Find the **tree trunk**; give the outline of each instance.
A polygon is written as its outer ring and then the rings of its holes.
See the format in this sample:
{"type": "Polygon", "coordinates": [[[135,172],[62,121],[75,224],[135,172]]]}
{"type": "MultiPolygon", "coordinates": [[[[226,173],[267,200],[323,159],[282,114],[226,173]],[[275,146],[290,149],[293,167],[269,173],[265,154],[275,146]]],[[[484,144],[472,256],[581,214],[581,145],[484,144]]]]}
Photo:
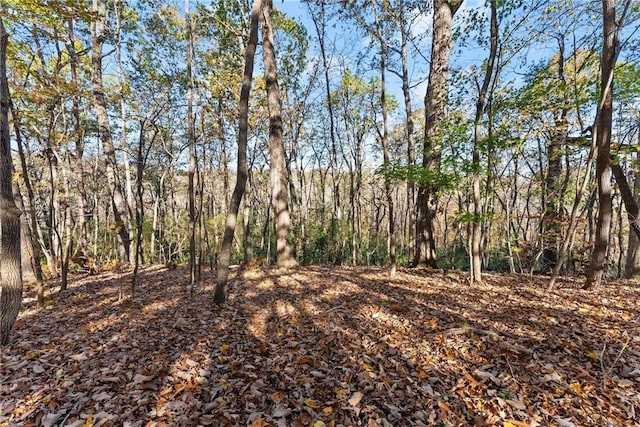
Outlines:
{"type": "Polygon", "coordinates": [[[21,263],[23,282],[28,283],[38,283],[42,281],[42,271],[38,270],[40,259],[36,257],[33,245],[33,238],[28,217],[23,203],[21,191],[17,182],[13,182],[14,200],[18,209],[21,213],[21,263]]]}
{"type": "Polygon", "coordinates": [[[189,151],[188,184],[189,235],[190,277],[188,288],[188,293],[191,297],[194,295],[197,279],[196,240],[196,217],[194,181],[196,169],[194,120],[193,113],[193,76],[192,72],[193,50],[190,9],[190,0],[185,0],[186,51],[187,93],[187,135],[189,151]]]}
{"type": "Polygon", "coordinates": [[[492,80],[494,67],[497,55],[498,43],[498,29],[496,0],[490,0],[491,15],[490,38],[490,49],[483,81],[479,89],[474,122],[474,145],[472,161],[473,165],[473,203],[474,207],[473,216],[473,221],[471,225],[470,254],[471,252],[470,279],[472,283],[480,283],[482,279],[481,271],[482,267],[482,224],[483,202],[481,194],[481,169],[480,158],[482,137],[481,132],[481,121],[485,111],[487,94],[492,80]]]}
{"type": "MultiPolygon", "coordinates": [[[[618,185],[628,218],[630,230],[628,240],[627,256],[625,266],[625,277],[630,278],[640,274],[640,248],[638,244],[640,241],[640,221],[638,217],[640,210],[634,194],[620,165],[613,159],[610,165],[614,176],[618,185]]],[[[640,172],[636,170],[634,180],[634,185],[637,195],[638,189],[638,183],[640,179],[640,172]]]]}
{"type": "Polygon", "coordinates": [[[128,212],[117,173],[117,164],[114,146],[111,133],[103,84],[102,65],[102,49],[105,38],[106,7],[104,0],[93,0],[92,11],[95,15],[95,19],[91,22],[92,48],[91,62],[92,68],[92,87],[94,99],[94,107],[96,114],[98,130],[106,162],[106,172],[108,184],[113,197],[112,204],[115,222],[114,227],[119,239],[119,253],[120,261],[129,263],[130,237],[127,227],[128,212]]]}
{"type": "Polygon", "coordinates": [[[262,9],[263,13],[263,24],[262,28],[263,42],[263,55],[269,115],[269,146],[270,162],[271,194],[276,232],[276,263],[278,267],[291,267],[296,265],[293,248],[290,242],[289,230],[290,226],[290,214],[288,206],[288,177],[285,165],[285,156],[283,142],[282,106],[277,77],[277,70],[274,43],[274,31],[272,26],[271,17],[273,5],[271,0],[264,0],[262,9]]]}
{"type": "Polygon", "coordinates": [[[437,267],[436,249],[435,245],[434,224],[437,211],[440,167],[442,150],[442,125],[446,118],[447,86],[450,53],[452,48],[451,30],[453,17],[458,9],[462,2],[458,0],[435,0],[433,22],[433,37],[431,55],[431,64],[427,92],[425,98],[425,123],[424,146],[422,166],[430,175],[427,181],[419,184],[417,197],[416,246],[413,266],[418,267],[437,267]]]}
{"type": "MultiPolygon", "coordinates": [[[[619,185],[627,214],[631,231],[629,232],[627,252],[625,266],[625,278],[635,278],[640,276],[640,218],[637,217],[640,213],[636,198],[640,196],[640,170],[638,165],[640,164],[640,152],[633,163],[634,167],[634,192],[629,191],[631,197],[628,195],[625,196],[625,191],[622,187],[624,184],[630,190],[629,186],[624,175],[624,182],[621,186],[615,166],[612,169],[619,185]]],[[[640,144],[640,130],[638,136],[640,144]]]]}
{"type": "MultiPolygon", "coordinates": [[[[391,157],[388,140],[388,110],[386,96],[386,77],[388,48],[378,15],[378,5],[374,0],[376,28],[375,29],[377,38],[380,43],[380,71],[381,81],[380,85],[381,89],[380,96],[383,124],[382,132],[378,132],[383,151],[383,164],[386,167],[391,165],[391,157]]],[[[393,194],[390,177],[385,173],[384,182],[385,194],[388,207],[389,216],[388,221],[388,229],[387,248],[389,256],[390,268],[390,276],[395,275],[397,269],[396,250],[395,223],[395,214],[393,194]]]]}
{"type": "Polygon", "coordinates": [[[79,61],[78,55],[75,49],[75,36],[73,24],[73,18],[68,20],[69,40],[67,46],[67,50],[70,60],[71,82],[74,88],[72,99],[72,112],[75,135],[75,159],[76,187],[77,192],[76,196],[78,213],[76,219],[78,231],[78,236],[75,249],[76,253],[81,256],[87,256],[87,248],[88,242],[86,221],[85,216],[88,212],[88,208],[85,196],[84,169],[83,159],[84,151],[84,130],[81,125],[80,114],[80,102],[77,72],[79,61]]]}
{"type": "Polygon", "coordinates": [[[248,171],[247,162],[247,153],[249,98],[251,88],[254,64],[255,53],[258,40],[258,25],[261,9],[262,0],[254,0],[251,16],[251,25],[248,43],[245,52],[245,61],[238,113],[239,118],[238,133],[237,174],[236,181],[228,213],[218,264],[216,287],[214,301],[218,304],[223,304],[227,297],[227,287],[231,249],[236,226],[239,208],[245,189],[248,171]]]}
{"type": "MultiPolygon", "coordinates": [[[[43,271],[40,262],[43,254],[40,243],[37,237],[39,227],[37,221],[36,213],[34,208],[35,202],[35,195],[29,178],[19,122],[18,115],[10,100],[10,110],[12,114],[14,131],[20,160],[22,175],[24,184],[27,191],[27,199],[29,203],[29,207],[27,210],[24,205],[19,185],[16,184],[17,190],[15,194],[15,200],[19,210],[23,213],[24,217],[23,231],[22,238],[28,238],[29,242],[23,242],[23,246],[29,254],[29,262],[31,267],[27,269],[25,267],[26,261],[22,259],[23,272],[32,270],[34,275],[34,279],[38,284],[38,304],[44,304],[44,289],[43,285],[44,277],[43,271]]],[[[31,280],[27,277],[27,281],[31,280]]]]}
{"type": "Polygon", "coordinates": [[[9,340],[9,335],[20,309],[23,287],[21,269],[21,254],[20,213],[14,200],[12,184],[13,172],[8,116],[10,101],[6,66],[8,34],[0,17],[0,228],[1,232],[0,247],[0,267],[1,271],[0,282],[0,346],[8,344],[9,340]]]}
{"type": "MultiPolygon", "coordinates": [[[[561,224],[560,220],[562,209],[563,190],[562,169],[563,154],[568,130],[568,101],[563,93],[563,104],[560,108],[559,115],[555,117],[554,130],[547,146],[547,167],[544,185],[544,195],[545,205],[541,223],[542,241],[543,243],[541,272],[553,271],[557,262],[563,262],[558,256],[558,245],[561,235],[561,224]]],[[[564,87],[566,82],[565,73],[565,48],[563,36],[558,36],[559,45],[557,71],[557,82],[564,87]]]]}
{"type": "Polygon", "coordinates": [[[595,242],[586,280],[583,289],[591,289],[598,286],[601,282],[605,273],[609,237],[612,218],[612,198],[611,171],[609,164],[611,141],[613,102],[613,80],[614,70],[617,54],[618,43],[616,35],[616,25],[615,0],[603,0],[603,27],[604,37],[601,61],[601,104],[597,115],[596,132],[597,157],[596,162],[596,173],[598,185],[598,213],[595,242]]]}
{"type": "MultiPolygon", "coordinates": [[[[406,21],[404,0],[399,0],[400,18],[401,48],[400,46],[401,66],[402,69],[401,74],[402,88],[405,107],[405,129],[407,141],[407,165],[411,170],[415,165],[415,144],[413,139],[414,129],[414,125],[412,115],[411,94],[410,90],[409,71],[407,56],[407,48],[409,33],[409,27],[406,21]]],[[[415,227],[416,221],[415,198],[415,180],[410,176],[407,180],[407,193],[406,197],[407,203],[408,224],[407,228],[408,230],[409,240],[408,244],[409,248],[415,248],[415,227]]]]}

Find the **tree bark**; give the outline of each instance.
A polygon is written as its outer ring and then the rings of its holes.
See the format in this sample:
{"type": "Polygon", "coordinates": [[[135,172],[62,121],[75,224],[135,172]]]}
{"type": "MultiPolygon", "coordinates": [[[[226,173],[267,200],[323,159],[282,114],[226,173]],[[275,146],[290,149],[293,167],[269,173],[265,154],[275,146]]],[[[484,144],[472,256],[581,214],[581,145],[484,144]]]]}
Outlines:
{"type": "Polygon", "coordinates": [[[220,251],[214,300],[216,304],[223,304],[227,298],[227,287],[231,249],[236,226],[239,208],[245,189],[248,172],[247,161],[247,153],[249,98],[251,88],[256,48],[258,41],[258,25],[261,9],[262,0],[254,0],[251,15],[251,24],[249,38],[245,52],[245,61],[238,113],[239,118],[238,131],[237,172],[235,185],[227,217],[226,226],[220,251]]]}
{"type": "Polygon", "coordinates": [[[106,7],[104,0],[93,0],[92,11],[95,15],[95,19],[91,22],[92,48],[91,62],[92,68],[92,87],[94,99],[94,107],[96,114],[98,130],[106,162],[106,172],[108,184],[113,198],[112,203],[115,222],[114,227],[119,239],[119,253],[120,261],[129,263],[130,235],[127,226],[128,212],[117,173],[117,163],[107,110],[107,106],[104,92],[102,68],[102,49],[105,38],[106,7]]]}
{"type": "Polygon", "coordinates": [[[195,195],[194,181],[196,169],[195,140],[195,136],[193,110],[193,75],[192,71],[193,51],[193,47],[190,10],[190,0],[185,0],[186,53],[187,91],[187,135],[189,150],[188,183],[189,236],[190,278],[188,289],[188,294],[192,296],[194,295],[197,279],[196,240],[196,220],[195,195]]]}
{"type": "Polygon", "coordinates": [[[8,36],[1,18],[0,19],[0,224],[1,236],[0,267],[1,271],[0,282],[0,346],[8,344],[9,340],[9,335],[20,309],[23,287],[21,265],[21,255],[20,212],[14,200],[12,184],[13,174],[13,168],[8,116],[10,102],[6,63],[7,54],[8,36]]]}
{"type": "Polygon", "coordinates": [[[601,282],[605,273],[609,237],[613,212],[612,205],[612,199],[611,170],[609,166],[613,105],[613,76],[617,52],[615,0],[603,0],[603,27],[604,37],[601,61],[601,106],[597,116],[596,141],[597,148],[596,171],[598,186],[598,213],[595,242],[586,280],[583,289],[587,290],[598,286],[601,282]]]}
{"type": "Polygon", "coordinates": [[[80,256],[87,256],[87,250],[88,240],[87,236],[86,215],[89,209],[86,201],[84,177],[84,165],[83,161],[84,151],[84,142],[85,132],[81,125],[80,114],[80,101],[77,71],[79,60],[78,55],[75,49],[75,36],[73,24],[73,18],[68,20],[69,41],[67,45],[67,49],[70,59],[71,82],[74,90],[72,97],[72,111],[75,136],[75,159],[76,185],[77,195],[76,193],[78,211],[76,221],[77,221],[78,235],[75,251],[80,256]]]}
{"type": "Polygon", "coordinates": [[[439,177],[442,151],[442,125],[446,118],[447,86],[450,54],[452,47],[452,38],[451,31],[453,17],[463,1],[457,0],[435,0],[434,4],[432,53],[427,92],[425,98],[425,123],[424,146],[422,166],[429,176],[419,184],[416,205],[417,210],[416,229],[416,246],[413,266],[418,267],[437,267],[437,262],[434,229],[434,223],[438,206],[438,181],[439,177]]]}
{"type": "Polygon", "coordinates": [[[269,146],[270,162],[271,196],[274,213],[274,221],[276,229],[276,263],[278,267],[292,267],[296,265],[293,248],[290,241],[290,214],[288,206],[288,176],[285,164],[285,155],[283,141],[282,105],[278,81],[274,42],[274,31],[271,19],[273,4],[272,0],[263,0],[263,23],[262,27],[263,43],[263,55],[269,115],[269,146]]]}
{"type": "MultiPolygon", "coordinates": [[[[563,93],[563,102],[559,114],[555,119],[554,130],[547,146],[547,166],[544,189],[544,198],[545,204],[541,224],[541,229],[543,246],[541,271],[546,272],[554,269],[556,264],[563,261],[558,256],[558,245],[561,235],[561,218],[563,192],[562,165],[564,148],[566,143],[568,128],[568,102],[566,98],[566,93],[563,93]]],[[[564,87],[566,82],[565,73],[565,47],[563,35],[558,35],[558,47],[557,82],[564,87]]]]}
{"type": "Polygon", "coordinates": [[[636,197],[638,197],[640,192],[640,170],[637,168],[640,161],[640,153],[633,163],[635,171],[634,174],[634,190],[632,192],[624,174],[619,178],[620,172],[612,163],[612,169],[618,183],[629,221],[630,231],[628,239],[628,243],[624,274],[626,278],[634,278],[640,276],[640,218],[638,218],[640,211],[638,206],[636,197]],[[627,189],[622,189],[624,185],[627,189]]]}

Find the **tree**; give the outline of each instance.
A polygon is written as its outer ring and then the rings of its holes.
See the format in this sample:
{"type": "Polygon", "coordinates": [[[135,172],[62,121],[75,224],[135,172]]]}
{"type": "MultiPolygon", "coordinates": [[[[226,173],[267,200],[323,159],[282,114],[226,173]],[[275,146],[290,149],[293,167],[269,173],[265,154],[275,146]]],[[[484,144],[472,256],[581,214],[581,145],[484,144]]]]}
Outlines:
{"type": "Polygon", "coordinates": [[[416,204],[417,211],[416,226],[416,247],[413,263],[414,267],[437,267],[434,225],[438,204],[439,176],[444,136],[442,132],[443,124],[446,117],[447,93],[447,86],[450,54],[452,47],[452,25],[453,17],[461,5],[462,0],[435,0],[434,5],[431,58],[431,64],[425,102],[425,120],[424,141],[422,165],[425,170],[426,179],[419,183],[416,204]]]}
{"type": "Polygon", "coordinates": [[[21,255],[20,212],[14,200],[12,183],[13,179],[13,166],[11,152],[8,115],[10,102],[6,62],[7,56],[8,34],[5,29],[2,19],[0,17],[0,231],[1,235],[0,246],[1,250],[0,257],[0,346],[8,344],[9,334],[17,317],[21,304],[23,287],[22,282],[21,255]]]}
{"type": "Polygon", "coordinates": [[[196,239],[196,215],[194,182],[196,170],[195,137],[193,106],[193,99],[194,81],[192,68],[193,56],[193,39],[191,23],[190,0],[185,0],[185,33],[186,45],[187,101],[187,141],[189,148],[188,187],[189,234],[189,253],[190,279],[188,289],[189,296],[193,296],[197,280],[196,239]]]}
{"type": "Polygon", "coordinates": [[[263,57],[265,72],[265,79],[268,102],[269,118],[269,145],[271,188],[271,199],[275,216],[276,238],[276,264],[280,267],[291,267],[296,265],[293,249],[291,245],[289,233],[290,223],[290,215],[288,205],[288,176],[285,164],[285,155],[283,141],[282,105],[279,88],[274,43],[274,31],[272,23],[272,14],[273,4],[272,0],[264,0],[262,7],[263,19],[262,33],[263,39],[263,57]]]}
{"type": "MultiPolygon", "coordinates": [[[[601,59],[600,102],[594,127],[594,136],[597,148],[596,171],[598,186],[598,214],[595,243],[583,289],[587,290],[599,286],[605,274],[609,236],[613,212],[612,203],[612,192],[610,160],[611,144],[611,135],[613,116],[613,88],[615,64],[620,51],[619,31],[622,26],[617,24],[616,19],[615,0],[603,0],[603,43],[601,59]]],[[[620,18],[622,24],[631,4],[631,0],[626,0],[620,18]]]]}
{"type": "Polygon", "coordinates": [[[487,103],[487,96],[494,74],[494,68],[498,54],[498,30],[497,9],[496,0],[490,0],[490,46],[489,55],[485,65],[485,72],[482,83],[479,87],[478,98],[476,102],[476,108],[474,120],[474,145],[472,159],[473,180],[472,181],[473,203],[474,208],[473,213],[473,221],[471,225],[470,252],[471,257],[470,268],[470,276],[471,282],[482,282],[482,277],[481,273],[482,267],[482,226],[483,202],[481,192],[480,158],[482,141],[481,128],[481,121],[484,114],[487,103]]]}
{"type": "MultiPolygon", "coordinates": [[[[330,72],[331,62],[327,55],[327,14],[325,0],[318,0],[319,6],[315,11],[311,6],[312,2],[307,2],[317,36],[322,60],[324,79],[324,87],[329,118],[329,134],[331,145],[331,163],[333,198],[332,229],[342,221],[342,211],[340,193],[340,187],[338,153],[338,145],[336,133],[335,113],[333,107],[331,88],[330,72]]],[[[341,264],[343,259],[342,248],[339,244],[335,258],[336,264],[341,264]]]]}
{"type": "Polygon", "coordinates": [[[104,0],[93,0],[92,9],[94,16],[91,25],[92,46],[91,55],[92,77],[92,85],[95,111],[98,125],[98,130],[106,162],[106,174],[108,183],[112,196],[112,204],[115,221],[114,228],[119,238],[120,246],[119,257],[122,262],[129,262],[130,236],[128,229],[128,211],[117,171],[117,163],[115,150],[110,127],[103,81],[102,58],[102,50],[106,34],[106,5],[104,0]]]}
{"type": "Polygon", "coordinates": [[[254,0],[251,15],[251,20],[249,38],[245,52],[245,62],[238,110],[237,163],[236,182],[228,212],[224,234],[219,255],[217,275],[215,295],[214,299],[216,304],[223,304],[227,297],[227,286],[232,243],[235,231],[240,204],[245,191],[248,172],[247,161],[247,145],[249,121],[249,99],[252,81],[255,55],[258,39],[258,26],[262,5],[262,0],[254,0]]]}

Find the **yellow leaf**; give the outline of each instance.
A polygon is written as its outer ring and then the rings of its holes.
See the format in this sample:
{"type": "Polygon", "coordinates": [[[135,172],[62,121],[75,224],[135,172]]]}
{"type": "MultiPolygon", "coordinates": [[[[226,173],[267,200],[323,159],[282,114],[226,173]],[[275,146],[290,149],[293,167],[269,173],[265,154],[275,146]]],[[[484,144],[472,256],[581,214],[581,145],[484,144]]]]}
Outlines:
{"type": "Polygon", "coordinates": [[[583,392],[581,385],[578,383],[573,383],[569,385],[570,389],[576,393],[576,394],[581,395],[583,392]]]}
{"type": "Polygon", "coordinates": [[[311,399],[305,399],[304,401],[305,405],[313,409],[319,409],[321,406],[315,402],[311,399]]]}
{"type": "Polygon", "coordinates": [[[592,351],[589,352],[589,356],[595,364],[596,363],[598,362],[598,356],[596,352],[592,350],[592,351]]]}
{"type": "Polygon", "coordinates": [[[89,416],[85,421],[82,426],[83,427],[92,427],[94,424],[94,420],[92,416],[89,416]]]}
{"type": "Polygon", "coordinates": [[[230,345],[225,343],[220,346],[220,351],[225,352],[230,348],[230,345]]]}
{"type": "Polygon", "coordinates": [[[313,427],[326,427],[326,424],[322,421],[316,421],[313,425],[313,427]]]}
{"type": "Polygon", "coordinates": [[[294,325],[298,323],[298,320],[296,316],[292,316],[290,320],[291,324],[295,324],[294,325]]]}
{"type": "Polygon", "coordinates": [[[322,410],[322,414],[325,416],[330,416],[333,412],[333,408],[329,406],[327,406],[322,410]]]}
{"type": "Polygon", "coordinates": [[[361,365],[363,370],[370,372],[374,370],[374,368],[370,365],[366,363],[364,363],[361,365]]]}
{"type": "Polygon", "coordinates": [[[429,376],[428,375],[426,372],[422,371],[421,371],[418,373],[418,377],[421,379],[425,379],[429,376]]]}

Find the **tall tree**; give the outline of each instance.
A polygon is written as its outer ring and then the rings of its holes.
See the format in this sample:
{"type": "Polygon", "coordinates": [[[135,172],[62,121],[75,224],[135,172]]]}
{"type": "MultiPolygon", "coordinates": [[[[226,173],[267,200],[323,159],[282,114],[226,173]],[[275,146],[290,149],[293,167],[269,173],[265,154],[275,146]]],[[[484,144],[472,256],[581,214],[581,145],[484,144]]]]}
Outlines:
{"type": "Polygon", "coordinates": [[[13,168],[8,116],[10,101],[7,74],[7,56],[8,34],[5,29],[2,19],[0,17],[0,229],[1,235],[0,246],[0,345],[6,345],[9,340],[9,334],[18,315],[21,303],[23,290],[21,266],[21,251],[20,212],[15,202],[12,185],[13,175],[13,168]]]}
{"type": "Polygon", "coordinates": [[[196,220],[195,193],[194,182],[196,170],[195,137],[195,131],[193,109],[193,97],[194,83],[192,66],[193,58],[193,40],[191,23],[190,0],[185,0],[186,58],[187,86],[187,135],[189,150],[188,185],[189,236],[190,278],[188,293],[193,297],[197,279],[196,240],[196,220]]]}
{"type": "MultiPolygon", "coordinates": [[[[411,101],[407,45],[409,41],[410,31],[408,20],[408,7],[403,0],[399,0],[398,7],[398,21],[401,37],[400,53],[401,63],[401,71],[400,76],[402,83],[402,89],[405,107],[405,128],[407,143],[407,166],[412,169],[415,165],[415,150],[413,113],[411,101]]],[[[410,175],[407,180],[407,211],[409,218],[408,225],[409,243],[409,247],[413,248],[415,241],[415,225],[416,221],[415,198],[415,179],[410,175]]]]}
{"type": "Polygon", "coordinates": [[[291,244],[289,232],[290,224],[290,215],[288,205],[288,197],[289,179],[285,164],[285,155],[283,141],[282,105],[279,86],[274,43],[274,31],[272,21],[273,0],[264,0],[262,5],[263,21],[262,29],[263,43],[263,56],[269,115],[269,144],[271,191],[271,200],[275,216],[276,238],[276,264],[280,267],[291,267],[296,265],[293,248],[291,244]]]}
{"type": "Polygon", "coordinates": [[[236,182],[228,212],[224,234],[219,255],[215,295],[214,300],[216,304],[223,304],[227,297],[227,286],[232,243],[235,231],[240,204],[245,191],[248,172],[247,159],[247,146],[249,122],[249,98],[251,89],[256,48],[258,43],[258,27],[262,4],[262,0],[254,0],[251,15],[251,20],[249,38],[245,51],[245,62],[238,110],[237,163],[236,182]]]}
{"type": "Polygon", "coordinates": [[[119,238],[119,251],[120,261],[129,263],[130,237],[128,229],[128,211],[117,171],[117,163],[114,143],[113,142],[107,109],[107,104],[104,89],[102,63],[102,52],[106,34],[106,4],[104,0],[93,0],[92,4],[93,20],[91,24],[92,50],[91,49],[92,83],[94,105],[97,121],[100,140],[102,144],[106,163],[106,174],[109,187],[112,197],[112,205],[115,221],[115,230],[119,238]]]}
{"type": "MultiPolygon", "coordinates": [[[[389,49],[387,43],[388,33],[384,31],[381,16],[383,10],[380,10],[376,0],[373,1],[375,24],[371,30],[380,45],[380,58],[379,62],[380,78],[380,101],[382,117],[382,130],[378,129],[378,136],[380,140],[383,151],[383,163],[385,168],[391,165],[391,155],[389,145],[388,116],[388,112],[386,88],[386,79],[388,56],[389,49]]],[[[397,269],[396,250],[395,219],[395,214],[393,192],[390,175],[385,174],[384,179],[384,185],[388,211],[388,227],[387,248],[389,256],[390,266],[390,274],[394,275],[397,269]]]]}
{"type": "Polygon", "coordinates": [[[482,276],[481,272],[482,266],[482,226],[483,202],[481,192],[480,158],[482,141],[481,126],[481,121],[486,109],[488,92],[493,78],[494,68],[498,54],[498,30],[497,9],[496,0],[490,0],[490,45],[489,56],[486,62],[485,68],[485,72],[482,83],[479,87],[478,98],[476,102],[476,108],[474,122],[474,146],[472,158],[473,170],[472,190],[473,194],[473,221],[471,225],[470,251],[471,257],[470,267],[471,271],[470,277],[472,282],[482,282],[482,276]]]}
{"type": "Polygon", "coordinates": [[[81,124],[80,111],[80,102],[78,74],[79,62],[79,56],[76,50],[76,39],[73,19],[68,19],[68,34],[67,51],[69,55],[69,61],[72,87],[75,89],[72,95],[72,107],[73,123],[75,135],[75,151],[76,189],[77,205],[79,212],[77,219],[78,236],[76,244],[76,252],[81,256],[86,256],[88,243],[87,234],[87,228],[85,216],[89,210],[86,200],[84,174],[84,156],[85,134],[81,124]]]}
{"type": "MultiPolygon", "coordinates": [[[[596,118],[594,139],[597,147],[596,172],[598,187],[598,213],[595,243],[583,289],[591,289],[598,286],[603,279],[606,268],[607,251],[613,211],[612,204],[612,190],[610,161],[611,143],[611,135],[613,116],[613,88],[615,64],[620,50],[619,32],[622,24],[618,25],[616,19],[615,0],[603,0],[602,14],[603,18],[603,44],[601,57],[600,102],[596,118]]],[[[620,21],[622,23],[631,4],[631,0],[626,0],[623,5],[620,21]]]]}
{"type": "MultiPolygon", "coordinates": [[[[309,8],[318,39],[323,68],[324,78],[324,86],[329,119],[329,134],[331,146],[331,162],[333,198],[333,206],[334,204],[332,230],[336,222],[338,225],[342,219],[342,210],[340,196],[340,187],[338,153],[338,145],[336,131],[336,124],[334,108],[334,103],[332,99],[330,72],[331,65],[330,60],[327,54],[327,44],[326,40],[327,36],[327,14],[325,0],[318,0],[319,7],[315,11],[311,6],[311,2],[308,2],[309,8]]],[[[337,264],[342,263],[342,247],[339,247],[335,259],[337,264]]]]}
{"type": "Polygon", "coordinates": [[[452,47],[452,24],[453,18],[463,0],[434,0],[433,28],[432,35],[431,64],[425,102],[425,119],[424,142],[422,165],[424,170],[424,177],[418,188],[416,206],[417,211],[416,226],[416,246],[413,265],[417,267],[437,267],[434,227],[438,204],[439,177],[443,144],[442,128],[446,118],[447,88],[450,54],[452,47]]]}

